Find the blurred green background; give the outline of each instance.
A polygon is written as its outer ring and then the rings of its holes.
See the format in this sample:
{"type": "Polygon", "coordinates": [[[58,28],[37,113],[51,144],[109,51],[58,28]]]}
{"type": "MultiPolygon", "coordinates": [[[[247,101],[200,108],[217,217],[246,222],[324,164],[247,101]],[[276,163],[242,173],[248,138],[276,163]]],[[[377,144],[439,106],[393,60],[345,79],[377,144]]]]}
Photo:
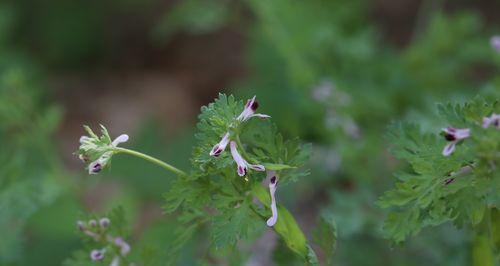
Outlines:
{"type": "MultiPolygon", "coordinates": [[[[128,146],[163,159],[184,169],[188,168],[195,123],[199,108],[213,100],[221,90],[244,98],[257,95],[263,112],[271,115],[284,135],[313,143],[313,157],[310,163],[311,175],[294,184],[280,188],[279,198],[294,214],[310,239],[318,214],[325,213],[334,216],[339,236],[335,265],[470,265],[470,235],[468,229],[458,230],[449,225],[426,230],[400,247],[393,247],[380,230],[386,213],[375,206],[376,199],[393,184],[392,173],[406,167],[390,156],[384,134],[391,121],[411,119],[427,130],[437,130],[442,126],[434,115],[435,103],[441,101],[464,101],[475,95],[500,89],[500,53],[490,46],[490,37],[500,33],[500,1],[389,0],[273,1],[193,0],[175,1],[7,0],[0,3],[0,173],[0,265],[60,265],[82,246],[74,224],[81,213],[105,212],[116,206],[124,206],[129,224],[133,250],[149,249],[159,257],[172,239],[175,217],[161,214],[162,193],[166,191],[173,176],[148,163],[124,156],[113,160],[112,171],[89,177],[74,153],[83,132],[82,125],[106,125],[113,137],[125,132],[132,137],[128,146]]],[[[271,250],[280,243],[270,230],[247,242],[240,250],[238,264],[228,256],[206,255],[208,241],[202,232],[183,249],[179,265],[207,264],[212,265],[293,265],[284,254],[271,255],[271,250]]]]}

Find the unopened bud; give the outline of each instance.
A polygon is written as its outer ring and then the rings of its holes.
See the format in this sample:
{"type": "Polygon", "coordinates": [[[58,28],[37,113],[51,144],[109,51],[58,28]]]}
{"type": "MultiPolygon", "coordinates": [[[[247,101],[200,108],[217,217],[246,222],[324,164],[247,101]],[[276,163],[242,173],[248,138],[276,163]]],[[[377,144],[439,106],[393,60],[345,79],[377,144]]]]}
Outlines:
{"type": "Polygon", "coordinates": [[[105,217],[101,219],[100,219],[99,223],[102,228],[107,228],[110,224],[110,219],[106,217],[105,217]]]}
{"type": "Polygon", "coordinates": [[[88,222],[89,226],[94,227],[98,226],[97,225],[97,221],[95,220],[91,220],[88,222]]]}

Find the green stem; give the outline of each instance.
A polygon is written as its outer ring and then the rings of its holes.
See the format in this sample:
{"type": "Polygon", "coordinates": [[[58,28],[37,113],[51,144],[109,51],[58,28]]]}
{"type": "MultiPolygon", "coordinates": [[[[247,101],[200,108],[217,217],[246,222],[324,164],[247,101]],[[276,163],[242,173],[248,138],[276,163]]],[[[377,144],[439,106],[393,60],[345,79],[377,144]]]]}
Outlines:
{"type": "Polygon", "coordinates": [[[472,265],[477,266],[494,266],[494,255],[492,243],[491,226],[491,209],[487,207],[482,221],[474,228],[474,233],[472,249],[472,265]]]}
{"type": "Polygon", "coordinates": [[[134,156],[143,159],[159,166],[167,170],[176,174],[176,175],[184,177],[188,175],[183,171],[167,163],[146,154],[125,148],[116,147],[113,149],[115,153],[122,153],[134,156]]]}
{"type": "Polygon", "coordinates": [[[249,158],[248,154],[247,154],[241,141],[239,135],[239,133],[237,133],[236,136],[236,141],[239,147],[241,147],[240,150],[242,153],[245,159],[248,160],[249,158]]]}

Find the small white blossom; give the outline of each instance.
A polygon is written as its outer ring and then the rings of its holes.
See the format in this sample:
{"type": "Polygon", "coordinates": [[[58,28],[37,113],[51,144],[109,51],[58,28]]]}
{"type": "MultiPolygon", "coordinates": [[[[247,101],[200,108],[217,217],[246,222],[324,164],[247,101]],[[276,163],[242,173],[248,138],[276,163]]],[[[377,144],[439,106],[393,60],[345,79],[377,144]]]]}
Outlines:
{"type": "Polygon", "coordinates": [[[232,141],[231,140],[230,145],[231,153],[233,158],[237,165],[237,172],[239,176],[245,176],[247,172],[248,168],[258,171],[265,171],[265,167],[263,165],[253,164],[248,163],[239,153],[237,149],[237,145],[236,142],[232,141]]]}
{"type": "Polygon", "coordinates": [[[97,221],[92,219],[92,221],[91,219],[88,223],[90,227],[96,227],[97,225],[97,221]]]}
{"type": "Polygon", "coordinates": [[[485,117],[483,118],[483,122],[482,127],[486,129],[487,128],[491,126],[493,126],[497,129],[500,129],[500,114],[496,114],[494,113],[489,117],[485,117]]]}
{"type": "Polygon", "coordinates": [[[271,117],[268,115],[255,113],[255,112],[259,106],[258,102],[255,100],[256,96],[252,97],[254,98],[248,100],[243,111],[242,112],[236,119],[242,122],[243,122],[253,117],[257,117],[265,119],[271,117]]]}
{"type": "Polygon", "coordinates": [[[228,133],[226,133],[223,137],[219,143],[214,146],[210,153],[210,156],[214,156],[217,157],[224,151],[228,144],[230,140],[230,134],[228,133]]]}
{"type": "Polygon", "coordinates": [[[89,174],[97,174],[107,165],[113,154],[113,148],[115,148],[121,143],[128,142],[129,136],[123,133],[112,141],[109,139],[109,135],[106,129],[102,125],[102,131],[104,136],[100,138],[95,135],[87,126],[86,129],[91,136],[82,136],[80,139],[80,146],[79,157],[83,162],[88,163],[91,158],[96,160],[89,163],[88,168],[89,174]]]}
{"type": "Polygon", "coordinates": [[[275,194],[277,187],[278,182],[278,178],[272,171],[268,173],[272,174],[271,175],[269,186],[271,200],[271,204],[270,206],[272,213],[272,217],[269,218],[266,222],[267,225],[271,227],[274,226],[277,221],[278,217],[278,213],[276,203],[275,194]]]}
{"type": "Polygon", "coordinates": [[[319,102],[324,102],[328,100],[331,96],[334,89],[334,85],[331,81],[327,80],[325,80],[320,83],[320,84],[313,88],[312,93],[312,95],[313,99],[319,102]]]}
{"type": "Polygon", "coordinates": [[[100,223],[101,228],[107,228],[110,224],[110,219],[106,217],[103,218],[102,217],[99,221],[99,225],[100,223]]]}
{"type": "Polygon", "coordinates": [[[490,40],[490,44],[491,46],[495,51],[500,53],[500,36],[496,35],[498,36],[492,36],[490,40]]]}
{"type": "Polygon", "coordinates": [[[127,255],[130,251],[130,249],[131,249],[129,244],[122,239],[124,238],[118,237],[114,239],[114,244],[120,247],[120,252],[122,256],[123,256],[127,255]]]}
{"type": "Polygon", "coordinates": [[[99,261],[103,259],[104,259],[105,249],[101,249],[103,250],[92,250],[90,254],[90,257],[92,261],[99,261]]]}
{"type": "Polygon", "coordinates": [[[470,137],[470,129],[466,128],[464,129],[460,129],[449,127],[447,128],[443,128],[444,134],[445,139],[450,142],[450,143],[445,146],[442,153],[445,157],[451,155],[455,149],[457,143],[462,140],[467,138],[470,137]]]}

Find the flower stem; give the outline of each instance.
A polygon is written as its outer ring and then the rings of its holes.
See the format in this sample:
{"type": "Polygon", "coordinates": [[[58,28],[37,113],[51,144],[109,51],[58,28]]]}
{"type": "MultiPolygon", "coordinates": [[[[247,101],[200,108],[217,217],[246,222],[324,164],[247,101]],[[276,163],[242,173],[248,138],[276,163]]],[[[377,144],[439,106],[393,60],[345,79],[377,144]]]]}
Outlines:
{"type": "Polygon", "coordinates": [[[236,134],[236,141],[245,159],[248,160],[249,158],[248,154],[246,152],[242,143],[240,139],[239,134],[236,134]]]}
{"type": "Polygon", "coordinates": [[[153,157],[143,153],[128,149],[124,148],[116,147],[113,149],[115,153],[122,153],[134,156],[143,159],[159,166],[169,171],[174,173],[179,176],[183,176],[183,177],[187,176],[187,173],[165,162],[153,157]]]}
{"type": "Polygon", "coordinates": [[[474,229],[474,233],[472,245],[472,265],[477,266],[491,266],[495,265],[495,262],[491,232],[491,209],[487,207],[482,221],[474,229]]]}

